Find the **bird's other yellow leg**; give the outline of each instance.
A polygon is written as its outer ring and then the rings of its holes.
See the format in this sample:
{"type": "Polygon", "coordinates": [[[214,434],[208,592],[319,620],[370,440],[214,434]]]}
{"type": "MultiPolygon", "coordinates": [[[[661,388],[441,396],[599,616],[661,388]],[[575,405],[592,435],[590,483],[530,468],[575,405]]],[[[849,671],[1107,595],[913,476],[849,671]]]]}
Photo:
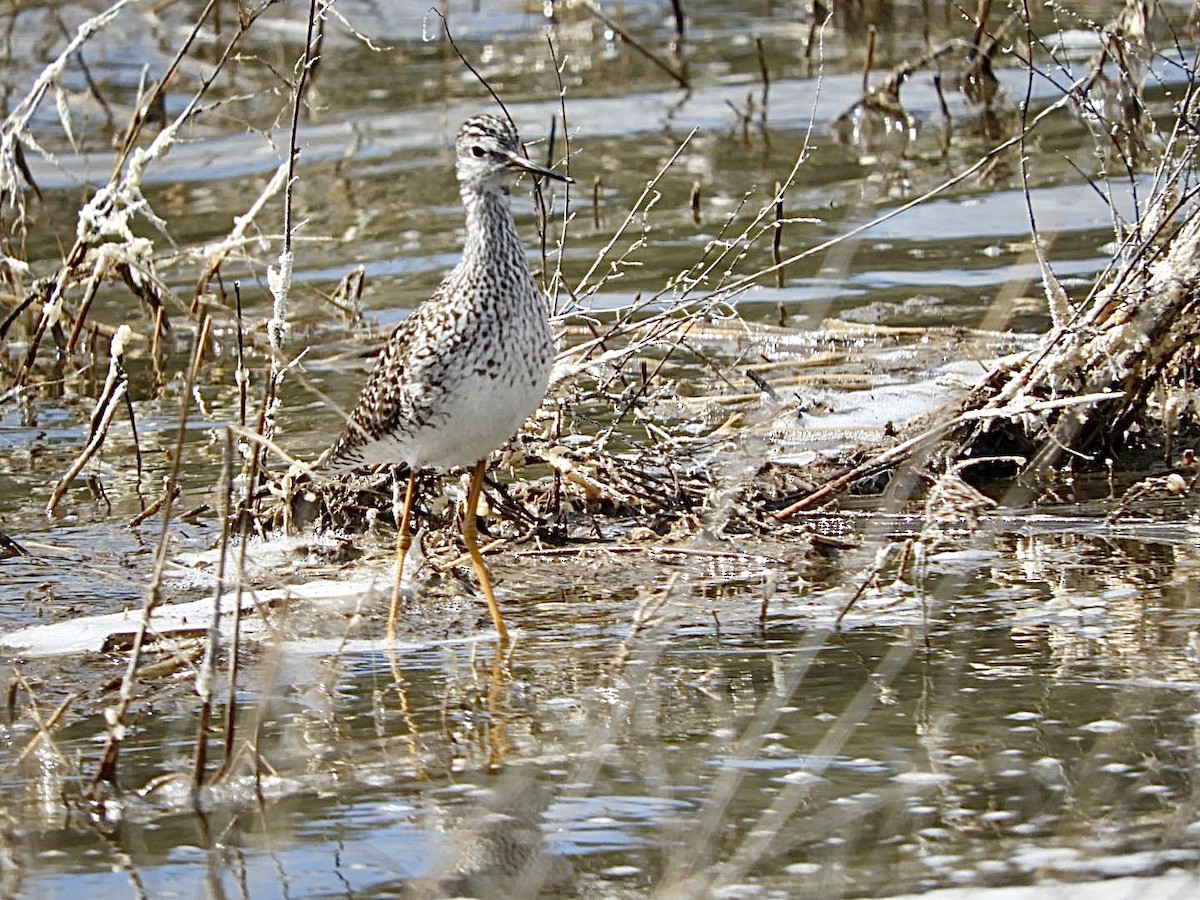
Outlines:
{"type": "Polygon", "coordinates": [[[409,474],[400,517],[397,527],[396,560],[395,576],[385,637],[386,641],[393,641],[396,636],[396,627],[400,602],[403,570],[406,557],[412,543],[412,539],[409,527],[416,482],[416,474],[414,470],[409,474]]]}
{"type": "Polygon", "coordinates": [[[481,493],[486,466],[486,458],[477,463],[472,475],[468,492],[462,530],[464,542],[470,555],[495,627],[501,642],[507,644],[508,634],[498,605],[494,595],[490,575],[478,546],[476,536],[476,522],[478,501],[481,493]]]}

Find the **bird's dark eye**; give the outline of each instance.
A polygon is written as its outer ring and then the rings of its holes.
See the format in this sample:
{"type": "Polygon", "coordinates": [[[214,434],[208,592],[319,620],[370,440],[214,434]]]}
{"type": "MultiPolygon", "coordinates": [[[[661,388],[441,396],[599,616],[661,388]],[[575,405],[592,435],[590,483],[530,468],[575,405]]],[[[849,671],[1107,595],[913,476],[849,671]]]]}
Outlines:
{"type": "Polygon", "coordinates": [[[471,152],[475,158],[481,158],[485,155],[485,151],[482,147],[478,145],[471,146],[471,152]]]}

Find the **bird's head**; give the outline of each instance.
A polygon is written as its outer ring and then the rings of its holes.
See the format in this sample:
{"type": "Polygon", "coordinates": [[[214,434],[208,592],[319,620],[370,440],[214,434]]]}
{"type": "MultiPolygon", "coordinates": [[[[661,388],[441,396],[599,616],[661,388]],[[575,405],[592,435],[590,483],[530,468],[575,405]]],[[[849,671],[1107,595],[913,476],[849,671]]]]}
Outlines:
{"type": "Polygon", "coordinates": [[[458,178],[463,187],[508,193],[517,176],[523,172],[572,184],[572,179],[533,162],[524,156],[516,128],[505,118],[493,115],[483,115],[469,118],[461,127],[456,140],[456,157],[458,178]]]}

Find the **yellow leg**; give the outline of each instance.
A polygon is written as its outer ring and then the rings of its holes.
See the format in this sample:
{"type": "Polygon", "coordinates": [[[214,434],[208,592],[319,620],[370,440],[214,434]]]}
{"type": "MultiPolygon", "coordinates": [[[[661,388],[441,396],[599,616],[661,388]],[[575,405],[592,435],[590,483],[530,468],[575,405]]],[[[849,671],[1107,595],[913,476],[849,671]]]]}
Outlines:
{"type": "Polygon", "coordinates": [[[403,570],[406,557],[412,543],[412,539],[409,529],[410,519],[416,484],[416,471],[410,472],[405,492],[400,520],[397,526],[396,562],[395,576],[385,639],[392,642],[396,636],[396,626],[400,601],[403,570]]]}
{"type": "Polygon", "coordinates": [[[486,465],[486,459],[478,461],[473,473],[468,491],[462,531],[464,542],[470,555],[491,616],[501,642],[507,644],[508,634],[498,605],[494,595],[489,571],[479,550],[476,538],[476,527],[477,507],[482,488],[486,465]]]}

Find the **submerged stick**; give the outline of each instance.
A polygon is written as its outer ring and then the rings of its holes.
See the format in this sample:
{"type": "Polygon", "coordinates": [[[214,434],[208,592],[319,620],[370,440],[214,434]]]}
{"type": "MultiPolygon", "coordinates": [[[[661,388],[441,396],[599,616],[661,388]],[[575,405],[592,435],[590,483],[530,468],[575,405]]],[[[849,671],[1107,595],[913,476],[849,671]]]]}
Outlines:
{"type": "Polygon", "coordinates": [[[771,82],[767,58],[763,42],[760,35],[754,35],[754,42],[762,83],[760,126],[765,138],[767,134],[767,126],[768,108],[771,82]]]}
{"type": "MultiPolygon", "coordinates": [[[[74,701],[80,696],[78,692],[68,694],[45,722],[40,722],[40,716],[34,715],[37,731],[18,755],[5,769],[17,766],[23,763],[36,749],[42,743],[49,740],[50,731],[57,726],[74,701]]],[[[29,685],[22,676],[21,682],[29,691],[29,685]]]]}
{"type": "Polygon", "coordinates": [[[772,239],[772,260],[775,270],[777,287],[783,288],[785,283],[784,267],[782,263],[781,249],[782,233],[784,221],[784,209],[783,186],[777,181],[775,187],[774,229],[772,239]]]}

